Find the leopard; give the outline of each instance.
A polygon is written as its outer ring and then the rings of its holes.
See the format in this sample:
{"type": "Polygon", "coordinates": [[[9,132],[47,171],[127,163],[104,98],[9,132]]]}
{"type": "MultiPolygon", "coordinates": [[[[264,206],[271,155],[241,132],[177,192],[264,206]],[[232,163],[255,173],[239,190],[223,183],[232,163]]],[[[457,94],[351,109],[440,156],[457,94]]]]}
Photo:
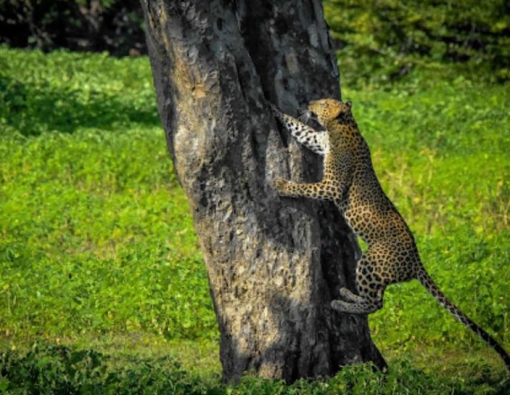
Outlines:
{"type": "Polygon", "coordinates": [[[339,291],[340,299],[333,299],[330,307],[337,312],[366,316],[383,308],[383,297],[387,286],[416,279],[420,282],[436,301],[466,327],[473,331],[500,355],[506,366],[510,371],[510,356],[496,340],[473,321],[448,299],[428,274],[423,266],[413,234],[400,213],[384,191],[374,170],[369,147],[358,127],[353,115],[351,102],[327,98],[310,102],[307,109],[298,119],[284,113],[271,103],[269,105],[275,117],[299,143],[323,158],[323,173],[321,181],[310,183],[299,183],[279,178],[273,179],[272,184],[278,195],[289,198],[308,198],[333,202],[355,234],[365,242],[366,248],[357,258],[355,272],[355,291],[342,287],[339,291]]]}

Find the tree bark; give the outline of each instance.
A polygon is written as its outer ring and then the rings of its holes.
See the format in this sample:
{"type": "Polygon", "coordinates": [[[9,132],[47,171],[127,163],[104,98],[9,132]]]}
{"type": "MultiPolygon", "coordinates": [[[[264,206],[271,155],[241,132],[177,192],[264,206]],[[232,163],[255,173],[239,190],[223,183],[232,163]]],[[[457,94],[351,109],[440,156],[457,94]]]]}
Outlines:
{"type": "Polygon", "coordinates": [[[371,341],[366,317],[342,315],[330,309],[331,299],[339,297],[340,286],[347,284],[353,290],[355,244],[348,228],[335,207],[325,203],[279,198],[269,183],[274,177],[310,181],[320,179],[320,159],[290,139],[287,133],[279,129],[267,106],[267,99],[289,114],[294,114],[311,100],[326,97],[340,97],[337,67],[319,0],[196,0],[184,1],[142,0],[146,21],[148,45],[160,114],[177,175],[189,201],[208,272],[210,289],[220,330],[220,355],[225,381],[236,381],[247,371],[269,378],[282,378],[290,382],[299,378],[335,375],[342,365],[370,361],[382,368],[386,363],[371,341]]]}

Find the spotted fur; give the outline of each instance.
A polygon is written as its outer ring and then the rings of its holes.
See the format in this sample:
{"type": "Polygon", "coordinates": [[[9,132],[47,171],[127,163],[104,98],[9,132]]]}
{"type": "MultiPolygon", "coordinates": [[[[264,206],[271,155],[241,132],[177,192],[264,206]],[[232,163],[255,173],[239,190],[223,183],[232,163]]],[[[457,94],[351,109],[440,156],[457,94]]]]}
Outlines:
{"type": "Polygon", "coordinates": [[[331,201],[335,203],[355,233],[365,241],[368,247],[356,264],[356,294],[345,287],[339,291],[343,300],[333,300],[332,308],[342,313],[365,314],[372,313],[382,308],[384,291],[389,284],[417,279],[437,301],[459,321],[477,334],[499,354],[510,371],[510,356],[491,336],[472,321],[453,304],[446,297],[429,276],[422,265],[413,235],[400,214],[382,189],[373,168],[369,149],[356,124],[351,111],[351,103],[328,99],[310,102],[308,116],[316,119],[325,130],[323,133],[271,106],[275,115],[299,142],[324,157],[324,176],[320,182],[301,184],[281,179],[277,179],[272,183],[280,195],[288,197],[305,197],[331,201]]]}

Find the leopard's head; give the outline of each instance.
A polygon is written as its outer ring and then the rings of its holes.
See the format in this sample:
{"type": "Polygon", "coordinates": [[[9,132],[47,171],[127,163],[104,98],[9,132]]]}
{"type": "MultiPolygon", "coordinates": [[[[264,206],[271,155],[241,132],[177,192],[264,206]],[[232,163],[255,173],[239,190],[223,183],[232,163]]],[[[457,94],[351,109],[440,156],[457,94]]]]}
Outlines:
{"type": "Polygon", "coordinates": [[[310,103],[308,108],[310,117],[316,120],[323,127],[328,131],[332,130],[333,123],[348,126],[354,123],[354,121],[351,110],[352,104],[350,101],[343,102],[333,99],[320,99],[310,103]]]}

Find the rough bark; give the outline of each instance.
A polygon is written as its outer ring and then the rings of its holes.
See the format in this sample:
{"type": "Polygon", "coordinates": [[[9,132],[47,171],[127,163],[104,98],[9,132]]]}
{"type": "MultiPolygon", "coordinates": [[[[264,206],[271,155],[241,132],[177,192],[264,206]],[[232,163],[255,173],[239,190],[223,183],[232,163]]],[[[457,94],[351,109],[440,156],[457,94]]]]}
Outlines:
{"type": "Polygon", "coordinates": [[[220,355],[225,380],[237,380],[246,370],[261,376],[293,381],[298,378],[334,375],[342,365],[368,361],[383,367],[384,361],[370,339],[366,318],[339,314],[330,309],[330,301],[335,298],[341,285],[347,284],[352,288],[355,246],[344,222],[333,206],[310,201],[283,199],[276,195],[269,183],[275,176],[310,181],[320,178],[320,161],[280,131],[268,108],[266,98],[291,115],[311,100],[324,97],[340,97],[338,74],[319,0],[256,0],[220,1],[202,0],[182,1],[142,0],[147,26],[147,39],[158,99],[159,110],[177,175],[188,198],[204,257],[220,332],[220,355]]]}

